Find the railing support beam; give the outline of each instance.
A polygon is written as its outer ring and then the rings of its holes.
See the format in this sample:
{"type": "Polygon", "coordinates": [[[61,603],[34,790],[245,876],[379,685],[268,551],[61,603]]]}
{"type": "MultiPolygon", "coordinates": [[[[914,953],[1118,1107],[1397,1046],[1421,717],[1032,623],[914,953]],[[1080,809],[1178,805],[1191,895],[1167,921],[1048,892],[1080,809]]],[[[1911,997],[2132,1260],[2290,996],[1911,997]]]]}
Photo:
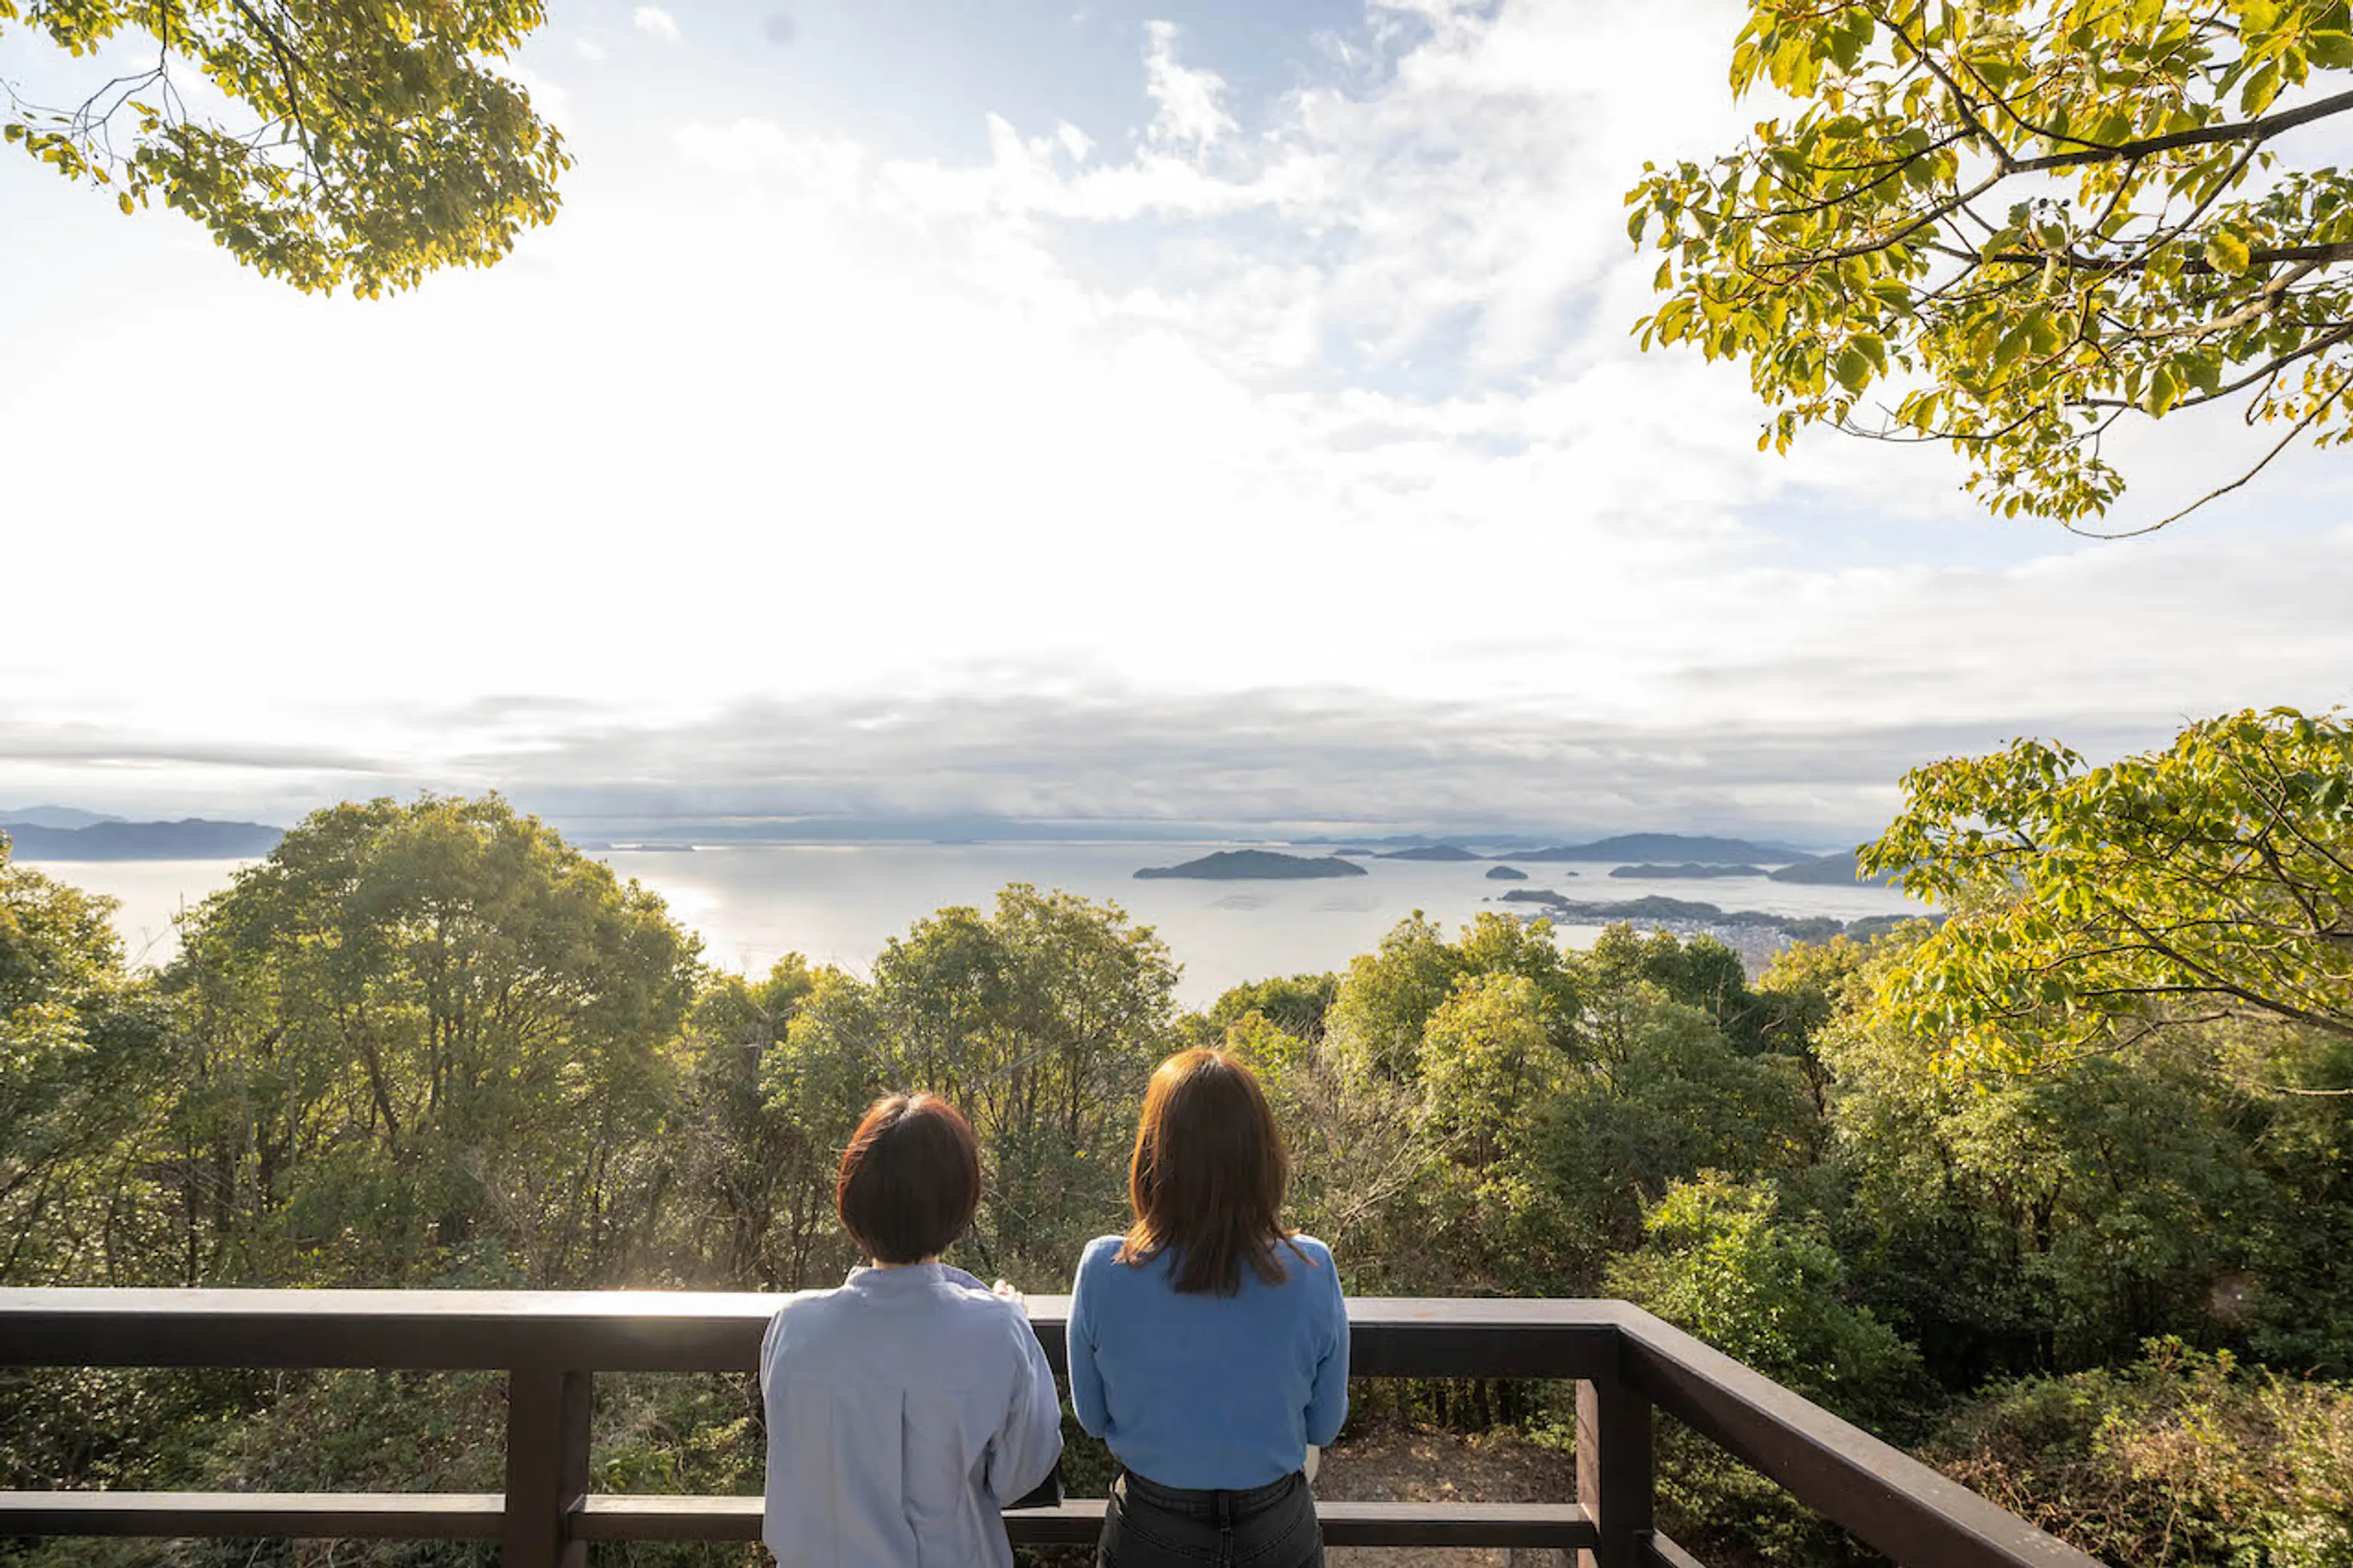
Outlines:
{"type": "Polygon", "coordinates": [[[594,1382],[590,1372],[541,1367],[517,1368],[509,1373],[506,1482],[501,1555],[502,1568],[586,1568],[586,1541],[571,1539],[567,1522],[590,1488],[590,1435],[594,1382]]]}
{"type": "Polygon", "coordinates": [[[1599,1537],[1593,1549],[1578,1552],[1577,1568],[1644,1568],[1644,1549],[1653,1530],[1651,1405],[1647,1398],[1621,1381],[1577,1382],[1575,1453],[1578,1500],[1591,1517],[1599,1537]]]}

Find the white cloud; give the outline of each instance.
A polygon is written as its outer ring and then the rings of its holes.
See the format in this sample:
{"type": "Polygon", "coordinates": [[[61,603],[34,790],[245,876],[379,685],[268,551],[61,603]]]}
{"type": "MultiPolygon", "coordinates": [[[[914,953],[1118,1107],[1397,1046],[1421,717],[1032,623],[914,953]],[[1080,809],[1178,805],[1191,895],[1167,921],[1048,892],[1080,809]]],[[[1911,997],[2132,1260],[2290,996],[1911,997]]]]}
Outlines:
{"type": "MultiPolygon", "coordinates": [[[[1573,783],[1806,818],[1851,810],[1848,784],[1808,805],[1806,779],[1893,765],[1894,742],[1843,752],[1823,734],[2066,735],[2277,700],[2320,707],[2353,695],[2353,534],[2276,521],[2281,503],[2323,518],[2344,481],[2325,461],[2289,464],[2196,530],[2120,551],[1972,520],[1936,457],[1811,438],[1787,462],[1753,452],[1758,413],[1738,369],[1632,349],[1651,268],[1625,246],[1620,195],[1641,163],[1736,142],[1743,113],[1722,101],[1721,58],[1739,20],[1720,0],[1658,0],[1649,7],[1382,5],[1324,79],[1248,106],[1155,27],[1134,66],[1155,105],[1144,135],[1092,140],[1050,114],[991,116],[979,155],[910,158],[825,129],[723,116],[675,133],[676,162],[628,184],[583,160],[562,221],[491,272],[454,274],[380,309],[320,308],[198,256],[172,291],[41,285],[104,303],[30,321],[13,341],[0,426],[49,433],[10,459],[11,513],[90,521],[10,537],[10,573],[31,584],[84,581],[90,536],[139,567],[109,575],[106,612],[121,628],[188,628],[165,660],[129,630],[107,658],[34,654],[86,647],[90,602],[69,592],[12,598],[3,696],[18,735],[100,724],[116,784],[185,766],[350,783],[341,764],[553,784],[599,769],[732,767],[765,725],[838,704],[1068,697],[1081,712],[1189,713],[1182,733],[1207,749],[1235,693],[1277,693],[1303,747],[1342,743],[1359,700],[1461,717],[1416,763],[1409,745],[1299,786],[1434,810],[1488,770],[1536,795],[1573,783]],[[53,410],[110,406],[115,365],[160,352],[206,370],[202,410],[142,432],[153,472],[212,473],[238,409],[271,406],[269,487],[90,503],[114,433],[53,410]],[[489,689],[597,703],[639,741],[604,747],[561,723],[534,739],[417,720],[409,704],[459,704],[489,689]],[[285,398],[286,380],[355,364],[333,400],[285,398]],[[1577,747],[1651,757],[1650,771],[1575,772],[1577,747]],[[293,735],[321,755],[263,766],[244,746],[293,735]],[[416,637],[416,605],[464,637],[416,637]]],[[[71,794],[50,762],[1,740],[0,798],[71,794]]],[[[1071,742],[1048,762],[1111,789],[1071,742]]],[[[1080,799],[1038,772],[1005,789],[1080,799]]],[[[1188,773],[1226,810],[1248,792],[1188,773]]]]}
{"type": "Polygon", "coordinates": [[[632,24],[638,31],[666,42],[675,42],[681,37],[679,24],[669,11],[654,5],[639,5],[632,13],[632,24]]]}
{"type": "Polygon", "coordinates": [[[608,50],[600,43],[585,36],[575,38],[575,48],[582,58],[593,63],[600,63],[608,58],[608,50]]]}
{"type": "Polygon", "coordinates": [[[1149,133],[1155,143],[1192,149],[1205,149],[1239,129],[1221,103],[1228,88],[1222,78],[1209,70],[1186,68],[1176,57],[1176,26],[1167,21],[1154,20],[1146,22],[1147,43],[1145,90],[1158,110],[1149,133]]]}

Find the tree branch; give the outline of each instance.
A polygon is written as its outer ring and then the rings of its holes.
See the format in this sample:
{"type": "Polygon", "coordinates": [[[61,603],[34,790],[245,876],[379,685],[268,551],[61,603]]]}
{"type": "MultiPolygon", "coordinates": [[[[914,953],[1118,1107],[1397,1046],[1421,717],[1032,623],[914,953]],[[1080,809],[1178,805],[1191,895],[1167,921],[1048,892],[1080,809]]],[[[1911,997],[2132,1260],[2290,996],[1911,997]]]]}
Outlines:
{"type": "Polygon", "coordinates": [[[2031,173],[2143,157],[2186,147],[2251,139],[2260,143],[2284,132],[2353,110],[2353,92],[2348,90],[2276,115],[2252,121],[2210,126],[2116,144],[2109,148],[2049,155],[2012,162],[2010,173],[2031,173]]]}

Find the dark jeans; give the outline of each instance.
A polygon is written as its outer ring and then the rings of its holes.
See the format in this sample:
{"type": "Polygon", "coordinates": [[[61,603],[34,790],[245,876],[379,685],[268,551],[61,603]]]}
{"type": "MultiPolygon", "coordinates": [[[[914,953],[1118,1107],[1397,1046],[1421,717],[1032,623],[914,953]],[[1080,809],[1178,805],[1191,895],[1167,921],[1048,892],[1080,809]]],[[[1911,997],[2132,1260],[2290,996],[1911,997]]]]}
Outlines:
{"type": "Polygon", "coordinates": [[[1312,1494],[1303,1476],[1296,1472],[1267,1486],[1244,1491],[1186,1490],[1161,1487],[1130,1472],[1120,1475],[1112,1486],[1096,1561],[1101,1568],[1323,1568],[1324,1549],[1312,1494]]]}

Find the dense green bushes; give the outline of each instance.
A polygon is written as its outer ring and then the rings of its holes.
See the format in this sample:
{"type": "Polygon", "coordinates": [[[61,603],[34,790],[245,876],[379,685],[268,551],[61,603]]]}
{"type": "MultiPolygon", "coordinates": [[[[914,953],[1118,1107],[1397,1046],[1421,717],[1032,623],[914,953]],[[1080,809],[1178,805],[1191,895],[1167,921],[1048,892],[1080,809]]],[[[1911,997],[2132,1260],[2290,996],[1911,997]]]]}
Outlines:
{"type": "Polygon", "coordinates": [[[2201,1354],[2171,1339],[2150,1342],[2145,1358],[2122,1367],[2024,1379],[1994,1388],[1958,1409],[1932,1440],[1928,1455],[1966,1484],[2114,1563],[2156,1568],[2191,1563],[2267,1564],[2271,1568],[2336,1568],[2353,1560],[2353,1391],[2245,1369],[2229,1353],[2201,1354]]]}

